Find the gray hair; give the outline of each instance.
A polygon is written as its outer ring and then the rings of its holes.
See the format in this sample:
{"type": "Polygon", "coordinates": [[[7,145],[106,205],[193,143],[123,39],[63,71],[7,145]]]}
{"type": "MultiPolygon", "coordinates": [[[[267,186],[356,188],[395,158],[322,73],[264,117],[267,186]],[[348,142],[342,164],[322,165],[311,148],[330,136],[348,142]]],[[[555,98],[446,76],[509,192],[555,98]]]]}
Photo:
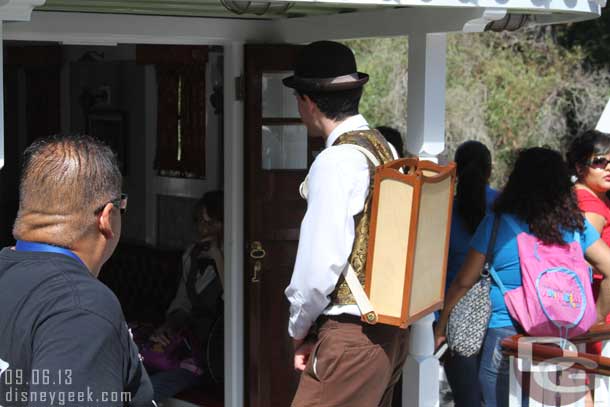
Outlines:
{"type": "Polygon", "coordinates": [[[82,237],[96,228],[96,209],[108,202],[120,196],[122,180],[116,157],[110,148],[92,137],[82,135],[78,136],[55,136],[37,140],[25,150],[22,175],[20,183],[20,197],[19,210],[13,229],[13,235],[17,239],[48,243],[69,248],[82,237]]]}

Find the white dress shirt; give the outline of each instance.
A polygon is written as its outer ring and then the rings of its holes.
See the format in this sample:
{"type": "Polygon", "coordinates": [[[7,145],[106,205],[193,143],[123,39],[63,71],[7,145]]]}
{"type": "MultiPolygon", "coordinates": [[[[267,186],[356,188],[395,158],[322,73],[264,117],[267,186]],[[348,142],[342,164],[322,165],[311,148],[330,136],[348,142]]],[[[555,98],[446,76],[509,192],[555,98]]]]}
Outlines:
{"type": "MultiPolygon", "coordinates": [[[[357,305],[330,305],[330,294],[334,291],[340,275],[347,264],[355,236],[354,216],[362,211],[368,193],[370,173],[366,157],[360,152],[346,145],[332,146],[338,137],[346,132],[369,129],[368,123],[360,114],[345,120],[331,132],[326,141],[326,147],[315,159],[309,171],[308,180],[307,210],[301,225],[297,256],[290,284],[284,291],[290,303],[289,334],[295,339],[303,339],[307,334],[311,326],[320,314],[333,315],[343,314],[360,315],[357,305]]],[[[392,148],[393,155],[397,158],[396,151],[392,148]]]]}
{"type": "MultiPolygon", "coordinates": [[[[192,310],[192,304],[187,289],[187,283],[191,269],[191,254],[196,244],[192,244],[184,251],[182,258],[182,278],[180,279],[176,294],[165,314],[169,315],[176,311],[181,310],[190,313],[192,310]]],[[[200,294],[203,290],[209,286],[216,277],[216,271],[214,267],[210,265],[208,265],[202,274],[197,275],[195,278],[195,287],[196,294],[200,294]]],[[[214,250],[219,250],[215,247],[213,247],[209,250],[201,253],[200,256],[212,257],[210,253],[214,250]]]]}

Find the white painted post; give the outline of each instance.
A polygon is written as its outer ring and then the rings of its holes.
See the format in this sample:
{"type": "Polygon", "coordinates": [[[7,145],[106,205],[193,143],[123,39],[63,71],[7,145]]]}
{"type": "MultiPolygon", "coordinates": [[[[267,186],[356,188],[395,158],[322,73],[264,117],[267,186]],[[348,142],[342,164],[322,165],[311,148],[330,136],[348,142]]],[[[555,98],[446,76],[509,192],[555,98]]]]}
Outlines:
{"type": "Polygon", "coordinates": [[[15,0],[9,1],[5,0],[0,2],[0,169],[2,169],[5,161],[4,140],[4,89],[3,80],[4,76],[3,71],[3,43],[4,35],[3,31],[4,27],[3,25],[4,21],[29,21],[31,16],[32,9],[37,6],[44,4],[45,0],[15,0]]]}
{"type": "Polygon", "coordinates": [[[521,393],[522,391],[521,384],[520,386],[522,375],[521,371],[522,364],[522,360],[513,356],[509,356],[509,407],[520,407],[522,403],[521,393]],[[518,367],[519,368],[515,369],[515,363],[518,363],[518,367]]]}
{"type": "Polygon", "coordinates": [[[242,407],[244,403],[244,345],[243,278],[244,200],[243,169],[244,155],[243,151],[244,111],[243,102],[236,99],[235,78],[242,75],[244,63],[243,49],[245,45],[241,42],[225,43],[224,50],[224,188],[225,227],[224,238],[225,260],[225,313],[224,317],[225,341],[224,357],[225,375],[225,407],[242,407]]]}
{"type": "MultiPolygon", "coordinates": [[[[407,147],[409,152],[422,158],[436,160],[436,156],[444,150],[445,124],[446,34],[428,34],[422,33],[409,36],[408,94],[407,147]]],[[[430,406],[434,407],[439,405],[439,361],[433,356],[434,348],[434,341],[432,325],[435,317],[431,314],[414,323],[411,327],[409,349],[409,355],[403,371],[403,406],[416,407],[430,406]]]]}
{"type": "MultiPolygon", "coordinates": [[[[610,405],[610,377],[606,376],[598,375],[595,378],[595,384],[594,407],[606,407],[610,405]]],[[[610,357],[610,341],[602,341],[602,352],[601,356],[610,357]]],[[[608,111],[610,117],[610,101],[606,108],[609,112],[608,111]]]]}
{"type": "Polygon", "coordinates": [[[610,100],[609,100],[606,105],[598,122],[596,126],[596,130],[606,133],[610,133],[610,100]]]}
{"type": "Polygon", "coordinates": [[[443,151],[445,146],[445,111],[446,55],[446,33],[430,34],[421,33],[409,36],[408,83],[408,91],[407,150],[411,153],[424,158],[434,158],[443,151]]]}
{"type": "Polygon", "coordinates": [[[435,407],[439,406],[439,370],[440,366],[438,360],[433,356],[434,348],[434,339],[432,325],[434,318],[433,314],[429,314],[411,326],[409,349],[409,354],[403,370],[403,382],[402,403],[403,407],[435,407]]]}

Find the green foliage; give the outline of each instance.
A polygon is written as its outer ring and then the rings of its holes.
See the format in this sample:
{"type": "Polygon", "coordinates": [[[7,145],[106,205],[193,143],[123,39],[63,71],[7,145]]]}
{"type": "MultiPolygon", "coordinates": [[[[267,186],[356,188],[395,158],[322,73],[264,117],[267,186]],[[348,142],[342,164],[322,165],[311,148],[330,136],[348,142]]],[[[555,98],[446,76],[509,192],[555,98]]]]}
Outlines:
{"type": "MultiPolygon", "coordinates": [[[[448,73],[458,79],[448,82],[448,88],[460,89],[463,93],[479,86],[482,90],[475,93],[474,97],[484,98],[476,104],[484,109],[484,127],[474,133],[487,133],[487,144],[495,154],[494,180],[497,187],[504,183],[514,154],[518,149],[541,145],[561,150],[574,135],[586,128],[594,126],[610,94],[610,77],[606,71],[585,71],[583,67],[585,56],[579,46],[569,50],[559,46],[543,31],[533,29],[515,33],[464,35],[451,35],[448,58],[448,73]]],[[[469,138],[469,129],[464,127],[464,121],[454,115],[454,104],[464,102],[447,98],[447,122],[455,123],[447,129],[458,134],[449,134],[448,150],[452,152],[459,143],[469,138]]]]}
{"type": "Polygon", "coordinates": [[[558,37],[560,43],[566,47],[571,48],[576,46],[581,47],[584,51],[586,56],[586,60],[589,65],[595,67],[610,67],[610,7],[603,8],[601,17],[595,20],[570,24],[559,30],[558,37]]]}
{"type": "Polygon", "coordinates": [[[345,41],[346,45],[352,49],[355,55],[359,70],[370,75],[369,83],[365,86],[360,108],[374,127],[383,125],[394,126],[400,125],[406,117],[406,91],[404,95],[404,100],[392,100],[397,103],[391,103],[393,92],[399,92],[407,87],[402,85],[406,85],[408,48],[406,37],[384,38],[345,41]]]}
{"type": "MultiPolygon", "coordinates": [[[[446,145],[445,156],[451,158],[457,146],[465,140],[476,139],[488,145],[494,154],[494,170],[493,183],[500,187],[506,178],[515,152],[519,149],[539,145],[544,145],[561,150],[576,133],[594,126],[610,94],[610,74],[605,70],[583,69],[588,53],[577,45],[567,48],[557,45],[545,30],[532,29],[513,33],[452,34],[448,36],[447,55],[446,145]]],[[[348,45],[354,50],[360,70],[371,74],[371,79],[365,90],[361,111],[373,125],[390,125],[398,128],[406,138],[407,71],[408,67],[406,38],[349,41],[348,45]]]]}

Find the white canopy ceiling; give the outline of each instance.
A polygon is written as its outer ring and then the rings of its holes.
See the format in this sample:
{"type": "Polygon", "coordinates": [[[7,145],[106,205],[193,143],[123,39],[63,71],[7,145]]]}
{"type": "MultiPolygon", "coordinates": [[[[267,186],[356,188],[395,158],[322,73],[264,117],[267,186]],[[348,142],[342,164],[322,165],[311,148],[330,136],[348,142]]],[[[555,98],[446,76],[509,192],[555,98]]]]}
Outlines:
{"type": "Polygon", "coordinates": [[[304,0],[294,0],[290,2],[272,0],[268,2],[257,1],[253,2],[226,0],[49,0],[34,10],[49,11],[126,14],[203,17],[279,19],[354,12],[367,9],[416,7],[435,8],[458,8],[505,9],[512,13],[530,14],[534,16],[536,22],[541,24],[579,20],[597,17],[605,0],[432,0],[321,0],[316,1],[304,0]],[[226,4],[242,10],[249,8],[248,12],[237,14],[227,9],[226,4]]]}

